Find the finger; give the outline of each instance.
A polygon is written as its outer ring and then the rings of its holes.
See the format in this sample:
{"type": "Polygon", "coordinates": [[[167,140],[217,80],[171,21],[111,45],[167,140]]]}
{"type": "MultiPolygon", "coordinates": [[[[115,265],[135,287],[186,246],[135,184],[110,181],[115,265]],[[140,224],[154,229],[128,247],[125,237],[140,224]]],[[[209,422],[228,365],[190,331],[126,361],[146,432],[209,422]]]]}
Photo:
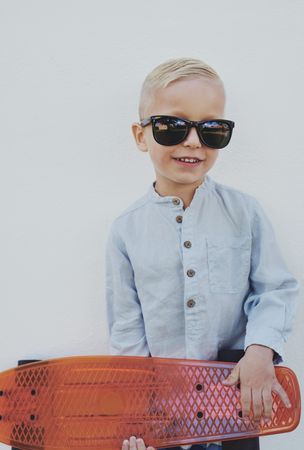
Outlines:
{"type": "Polygon", "coordinates": [[[136,436],[135,438],[135,436],[131,436],[129,442],[129,450],[137,450],[136,436]]]}
{"type": "Polygon", "coordinates": [[[142,438],[137,438],[136,443],[137,441],[137,449],[140,450],[146,450],[146,447],[144,442],[142,438]]]}
{"type": "Polygon", "coordinates": [[[272,400],[271,389],[265,387],[262,391],[262,397],[263,403],[264,415],[263,413],[265,419],[271,420],[272,408],[272,400]]]}
{"type": "Polygon", "coordinates": [[[260,421],[262,414],[262,399],[261,390],[259,389],[255,389],[253,390],[252,391],[252,396],[253,412],[254,420],[256,421],[260,421]]]}
{"type": "Polygon", "coordinates": [[[242,386],[241,384],[241,398],[242,416],[243,418],[248,417],[250,412],[251,398],[251,389],[247,386],[242,386]]]}
{"type": "Polygon", "coordinates": [[[126,438],[126,440],[124,440],[122,446],[122,450],[129,450],[129,442],[126,438]]]}
{"type": "Polygon", "coordinates": [[[240,372],[239,368],[239,364],[238,366],[237,364],[231,372],[229,376],[224,380],[221,382],[225,385],[229,385],[228,386],[237,384],[237,383],[239,380],[239,374],[240,372]]]}
{"type": "Polygon", "coordinates": [[[278,381],[276,381],[273,386],[272,390],[278,394],[283,402],[287,408],[291,408],[291,403],[286,392],[278,381]]]}

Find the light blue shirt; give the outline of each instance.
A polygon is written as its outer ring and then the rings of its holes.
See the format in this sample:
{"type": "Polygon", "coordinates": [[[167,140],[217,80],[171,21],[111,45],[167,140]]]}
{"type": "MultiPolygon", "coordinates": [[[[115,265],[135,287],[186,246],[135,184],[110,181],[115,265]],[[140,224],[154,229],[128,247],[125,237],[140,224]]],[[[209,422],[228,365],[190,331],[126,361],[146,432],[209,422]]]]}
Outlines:
{"type": "Polygon", "coordinates": [[[112,224],[107,242],[106,253],[106,298],[111,354],[215,360],[219,349],[245,349],[252,344],[260,344],[271,348],[277,353],[276,362],[283,361],[283,345],[290,333],[295,311],[298,283],[288,270],[283,260],[270,222],[256,199],[250,195],[214,181],[210,176],[205,176],[205,180],[196,190],[191,203],[184,211],[182,199],[172,196],[161,196],[155,191],[153,182],[146,193],[118,216],[112,224]]]}

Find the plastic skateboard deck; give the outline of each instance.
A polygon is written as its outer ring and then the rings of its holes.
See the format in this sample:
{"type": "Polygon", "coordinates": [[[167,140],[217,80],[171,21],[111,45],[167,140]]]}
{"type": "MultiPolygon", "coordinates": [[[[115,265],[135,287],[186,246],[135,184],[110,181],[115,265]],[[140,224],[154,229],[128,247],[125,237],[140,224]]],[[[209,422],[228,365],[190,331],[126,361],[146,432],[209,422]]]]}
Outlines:
{"type": "Polygon", "coordinates": [[[248,420],[241,418],[240,390],[237,386],[225,387],[220,382],[228,376],[235,363],[229,363],[170,358],[115,356],[83,356],[61,358],[32,363],[2,372],[0,376],[0,441],[17,448],[27,450],[43,449],[120,450],[123,440],[133,435],[143,438],[146,444],[156,448],[251,437],[291,431],[298,425],[300,418],[300,392],[296,376],[290,369],[280,366],[275,367],[277,377],[291,400],[292,408],[286,408],[278,396],[273,393],[272,419],[270,423],[261,420],[259,424],[255,423],[251,415],[248,420]]]}

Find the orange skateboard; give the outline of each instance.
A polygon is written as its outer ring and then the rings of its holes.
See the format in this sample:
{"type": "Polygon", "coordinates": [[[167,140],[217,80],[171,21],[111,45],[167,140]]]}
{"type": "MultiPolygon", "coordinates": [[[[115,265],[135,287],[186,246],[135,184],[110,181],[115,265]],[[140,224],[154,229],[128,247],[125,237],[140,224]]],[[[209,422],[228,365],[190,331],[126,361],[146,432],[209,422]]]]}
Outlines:
{"type": "Polygon", "coordinates": [[[293,408],[287,409],[278,396],[273,393],[272,419],[268,424],[263,419],[257,425],[251,415],[248,420],[241,417],[240,391],[237,386],[227,387],[221,383],[229,374],[235,363],[152,357],[106,356],[85,356],[54,359],[32,363],[2,372],[0,376],[0,441],[20,449],[73,450],[120,450],[123,440],[133,435],[143,438],[146,444],[157,448],[242,438],[292,431],[298,425],[300,417],[300,390],[295,374],[288,368],[279,366],[275,368],[277,377],[290,398],[293,408]]]}

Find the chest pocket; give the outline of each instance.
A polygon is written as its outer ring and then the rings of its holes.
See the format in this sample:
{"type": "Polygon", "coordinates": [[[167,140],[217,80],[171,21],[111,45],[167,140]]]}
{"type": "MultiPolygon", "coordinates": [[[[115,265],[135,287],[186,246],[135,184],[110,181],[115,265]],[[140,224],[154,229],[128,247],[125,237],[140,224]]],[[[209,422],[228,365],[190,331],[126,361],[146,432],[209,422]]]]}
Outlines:
{"type": "Polygon", "coordinates": [[[207,238],[207,249],[208,271],[210,291],[214,293],[236,293],[242,291],[247,283],[250,270],[251,248],[251,236],[241,236],[239,237],[229,237],[225,238],[213,237],[207,238]]]}

